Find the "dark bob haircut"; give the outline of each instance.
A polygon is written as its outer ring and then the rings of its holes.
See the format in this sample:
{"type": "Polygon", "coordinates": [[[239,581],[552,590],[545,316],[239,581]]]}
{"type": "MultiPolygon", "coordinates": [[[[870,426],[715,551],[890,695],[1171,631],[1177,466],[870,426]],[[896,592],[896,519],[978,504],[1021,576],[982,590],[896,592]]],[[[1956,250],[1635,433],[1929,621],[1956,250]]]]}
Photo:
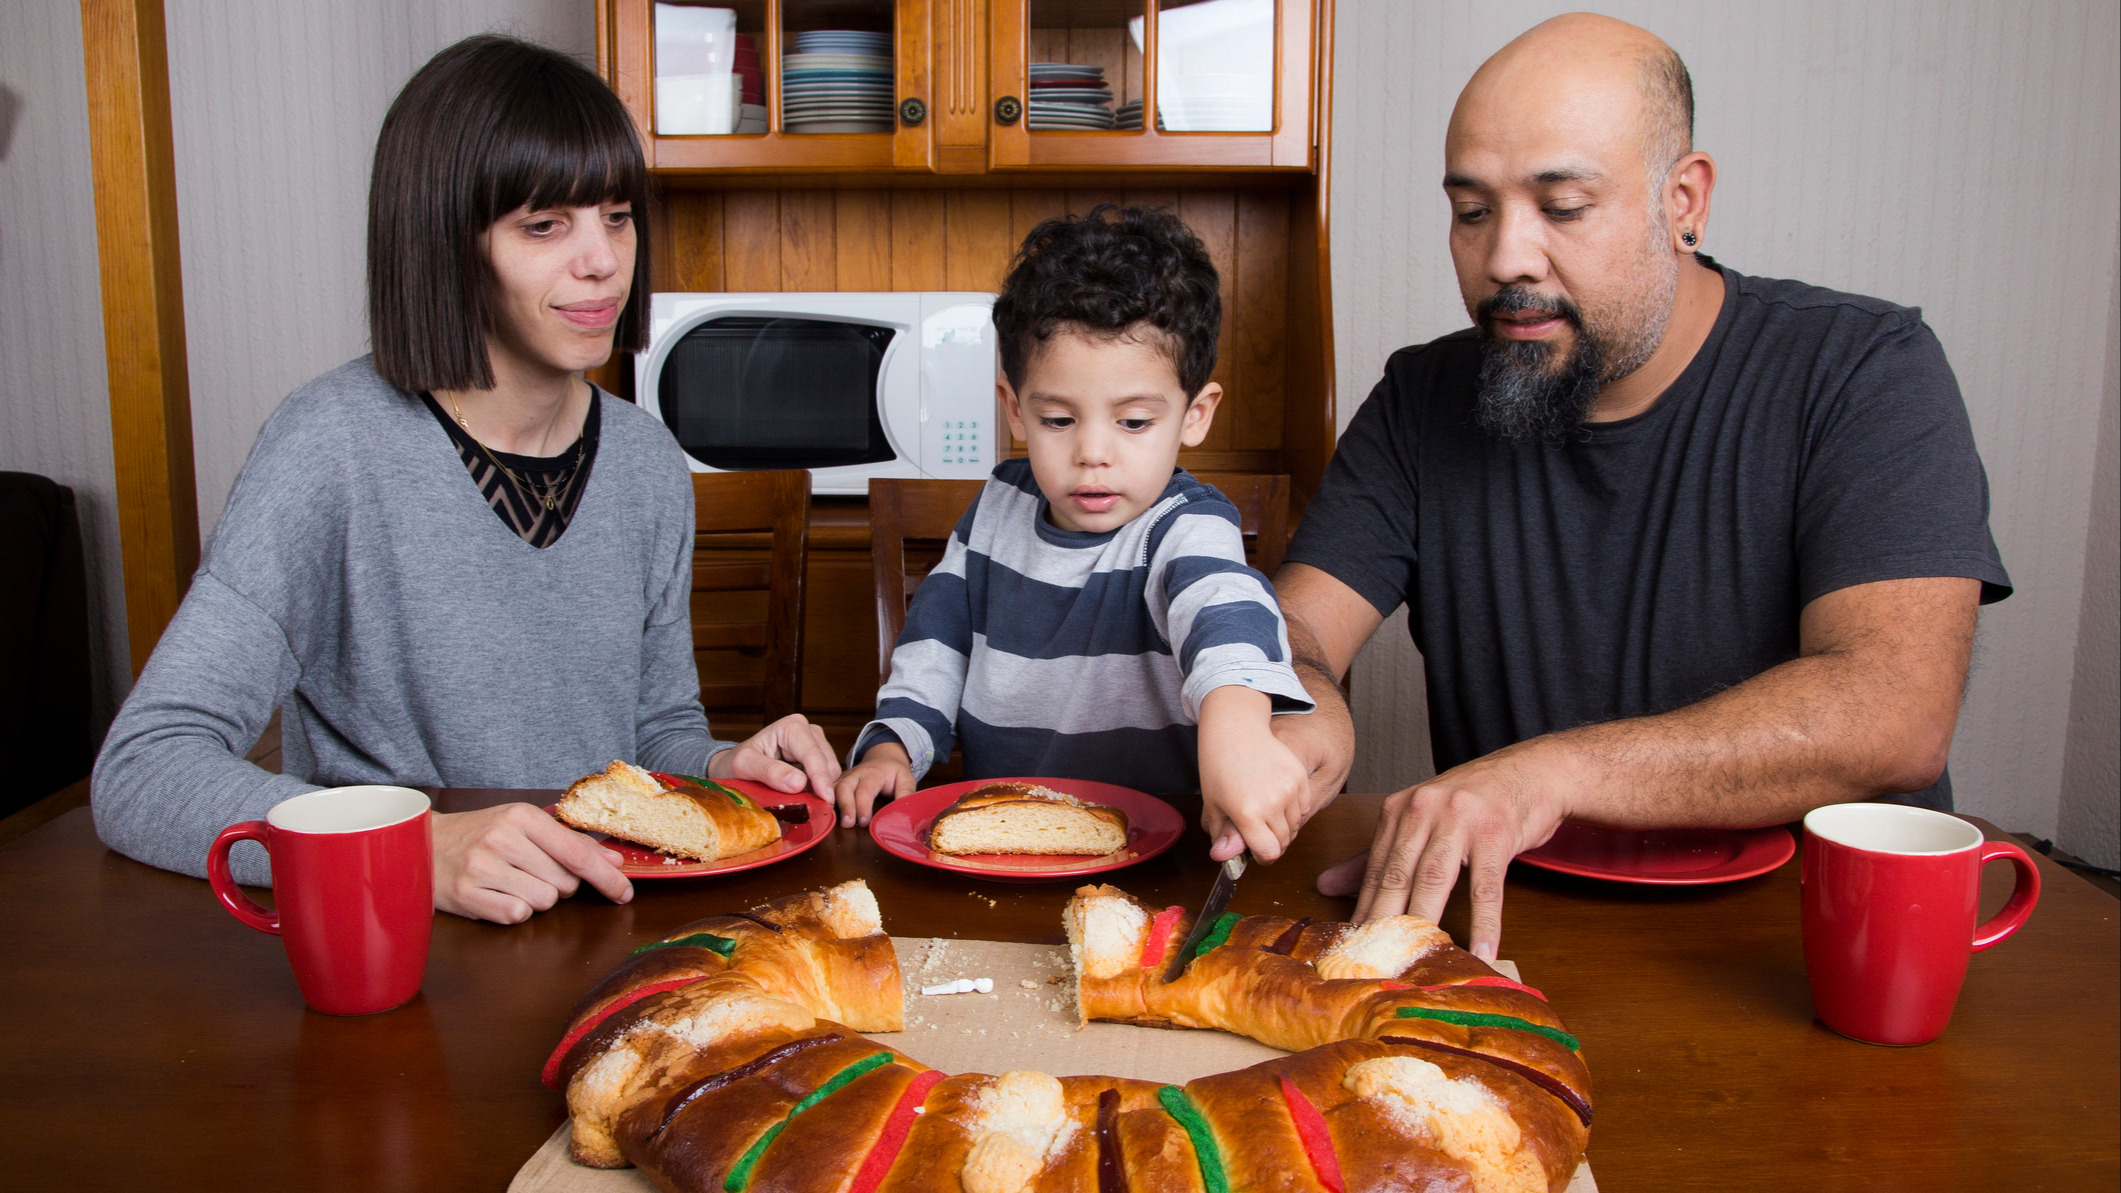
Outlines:
{"type": "Polygon", "coordinates": [[[1155,344],[1170,360],[1189,402],[1209,381],[1216,362],[1221,310],[1218,273],[1200,239],[1169,210],[1100,204],[1085,215],[1048,219],[1032,229],[1019,249],[992,311],[1003,369],[1012,387],[1021,391],[1028,359],[1046,340],[1061,332],[1107,338],[1120,337],[1143,323],[1156,329],[1155,344]]]}
{"type": "Polygon", "coordinates": [[[637,246],[630,295],[615,328],[615,350],[637,351],[645,346],[648,302],[647,172],[633,123],[619,100],[595,74],[562,53],[516,39],[482,34],[443,49],[407,82],[385,115],[372,168],[368,226],[368,314],[375,368],[381,377],[404,390],[488,389],[495,384],[485,340],[493,322],[492,271],[479,237],[502,216],[521,207],[589,206],[615,201],[632,202],[637,246]]]}

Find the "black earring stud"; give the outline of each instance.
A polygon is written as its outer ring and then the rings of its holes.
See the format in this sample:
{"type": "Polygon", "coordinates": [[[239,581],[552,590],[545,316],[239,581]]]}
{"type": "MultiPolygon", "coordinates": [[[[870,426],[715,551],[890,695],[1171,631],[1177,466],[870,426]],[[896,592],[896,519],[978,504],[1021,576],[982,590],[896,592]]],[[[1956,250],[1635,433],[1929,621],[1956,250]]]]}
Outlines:
{"type": "Polygon", "coordinates": [[[1694,233],[1690,231],[1682,234],[1682,242],[1689,247],[1694,247],[1698,242],[1698,236],[1694,233]]]}

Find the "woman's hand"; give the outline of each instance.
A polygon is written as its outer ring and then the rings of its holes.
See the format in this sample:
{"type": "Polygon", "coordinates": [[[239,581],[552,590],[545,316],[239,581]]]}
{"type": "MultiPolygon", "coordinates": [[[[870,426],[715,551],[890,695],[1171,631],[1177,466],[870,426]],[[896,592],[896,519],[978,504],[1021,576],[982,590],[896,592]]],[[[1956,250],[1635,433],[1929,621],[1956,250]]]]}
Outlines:
{"type": "Polygon", "coordinates": [[[803,791],[806,785],[820,798],[832,802],[835,782],[842,770],[822,730],[799,714],[793,714],[772,723],[735,748],[722,750],[709,758],[707,778],[735,778],[755,781],[789,794],[803,791]]]}
{"type": "Polygon", "coordinates": [[[905,747],[896,741],[883,741],[870,748],[857,765],[844,772],[837,784],[836,799],[842,827],[866,826],[870,821],[874,805],[879,798],[897,798],[913,794],[916,784],[905,747]]]}
{"type": "Polygon", "coordinates": [[[510,924],[520,923],[576,891],[583,879],[617,903],[627,903],[633,894],[630,882],[619,868],[621,857],[588,836],[570,829],[539,808],[526,803],[513,803],[470,812],[433,815],[434,896],[437,909],[470,918],[510,924]]]}

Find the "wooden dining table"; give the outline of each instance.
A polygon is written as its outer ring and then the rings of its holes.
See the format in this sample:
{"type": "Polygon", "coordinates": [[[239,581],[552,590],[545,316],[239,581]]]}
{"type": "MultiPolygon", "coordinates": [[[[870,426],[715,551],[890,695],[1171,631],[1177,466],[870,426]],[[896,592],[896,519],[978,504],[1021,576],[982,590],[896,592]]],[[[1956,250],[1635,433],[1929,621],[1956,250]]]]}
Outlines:
{"type": "MultiPolygon", "coordinates": [[[[242,926],[221,909],[204,881],[150,868],[102,847],[84,807],[0,848],[0,1189],[499,1190],[565,1118],[562,1099],[537,1078],[575,1000],[631,949],[700,916],[856,877],[869,881],[893,934],[1058,943],[1070,882],[1004,885],[941,872],[885,854],[862,830],[837,830],[811,850],[777,865],[714,878],[640,882],[625,906],[585,890],[519,926],[499,926],[438,914],[422,995],[400,1010],[342,1019],[305,1010],[278,941],[242,926]]],[[[1581,1039],[1596,1091],[1589,1159],[1601,1190],[2115,1190],[2121,1183],[2121,902],[2044,858],[2036,858],[2046,889],[2028,925],[1996,949],[1975,956],[1947,1034],[1920,1048],[1879,1048],[1837,1036],[1814,1020],[1801,954],[1797,861],[1756,878],[1712,886],[1650,887],[1568,877],[1516,864],[1508,878],[1503,949],[1581,1039]]],[[[1317,871],[1367,846],[1380,798],[1351,795],[1317,815],[1284,859],[1246,874],[1233,907],[1243,912],[1346,919],[1353,903],[1314,892],[1317,871]]],[[[1172,851],[1109,877],[1154,904],[1199,902],[1214,872],[1197,826],[1172,851]]],[[[545,804],[555,793],[444,789],[436,806],[452,812],[518,799],[545,804]]],[[[2010,867],[1988,868],[1984,915],[2007,894],[2010,867]]],[[[1462,890],[1442,921],[1462,940],[1467,918],[1462,890]]]]}

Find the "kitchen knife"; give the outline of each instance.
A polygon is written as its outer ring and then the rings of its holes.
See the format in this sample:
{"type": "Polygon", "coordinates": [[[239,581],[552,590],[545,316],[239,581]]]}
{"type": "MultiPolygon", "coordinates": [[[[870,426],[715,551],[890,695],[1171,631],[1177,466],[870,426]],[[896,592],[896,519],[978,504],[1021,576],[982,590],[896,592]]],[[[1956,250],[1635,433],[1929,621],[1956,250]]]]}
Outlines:
{"type": "Polygon", "coordinates": [[[1164,984],[1172,983],[1182,976],[1189,965],[1195,949],[1208,934],[1227,907],[1234,893],[1235,882],[1246,870],[1249,853],[1241,853],[1223,863],[1200,913],[1186,939],[1170,962],[1163,979],[1164,984]]]}

